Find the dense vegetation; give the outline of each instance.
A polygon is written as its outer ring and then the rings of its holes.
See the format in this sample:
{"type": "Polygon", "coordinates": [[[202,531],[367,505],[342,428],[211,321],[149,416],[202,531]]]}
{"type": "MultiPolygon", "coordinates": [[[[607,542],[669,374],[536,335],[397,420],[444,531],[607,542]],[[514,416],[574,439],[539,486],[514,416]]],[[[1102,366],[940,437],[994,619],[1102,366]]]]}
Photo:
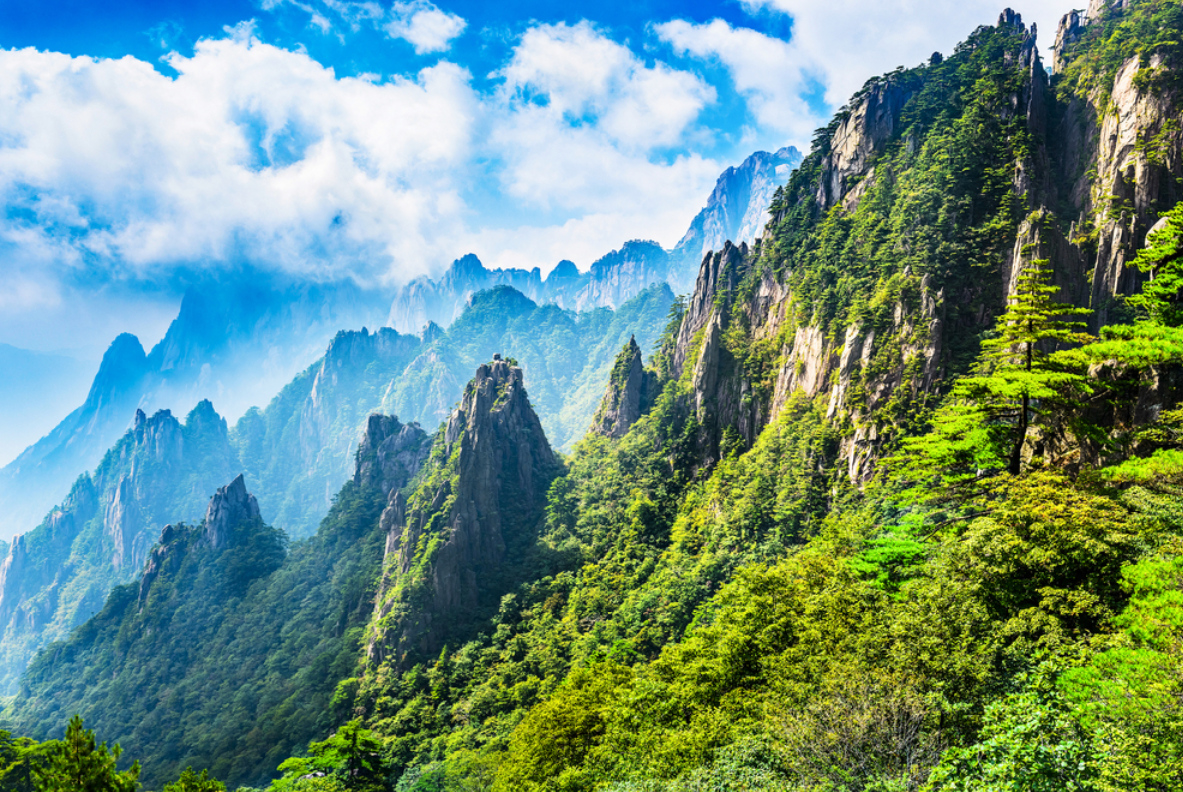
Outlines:
{"type": "Polygon", "coordinates": [[[62,705],[87,714],[96,729],[133,747],[146,768],[145,779],[156,784],[190,765],[209,769],[217,778],[263,778],[286,757],[326,731],[346,712],[335,698],[337,680],[353,677],[381,563],[383,538],[376,521],[386,500],[380,491],[350,482],[342,489],[316,537],[289,544],[282,532],[264,525],[241,527],[239,540],[217,551],[203,541],[201,527],[179,529],[180,538],[167,543],[167,561],[144,593],[139,582],[115,588],[102,611],[65,642],[51,645],[23,676],[18,721],[24,734],[60,734],[62,705]]]}
{"type": "MultiPolygon", "coordinates": [[[[770,402],[784,339],[803,326],[874,329],[875,351],[849,381],[848,404],[862,402],[895,371],[894,392],[866,418],[881,427],[876,474],[856,487],[842,454],[861,426],[857,417],[830,404],[831,391],[790,393],[750,445],[734,427],[717,427],[718,461],[706,462],[693,368],[701,333],[673,361],[686,311],[676,303],[651,359],[660,391],[643,417],[619,440],[591,434],[576,444],[549,488],[544,516],[519,514],[514,536],[525,539],[500,573],[518,577],[493,616],[429,658],[364,656],[359,642],[382,557],[377,496],[346,486],[316,538],[236,569],[253,570],[236,594],[215,594],[222,562],[193,551],[192,581],[167,589],[136,612],[134,590],[120,590],[76,638],[41,655],[13,712],[29,733],[46,734],[66,719],[48,698],[72,689],[104,734],[132,735],[154,783],[194,765],[235,783],[270,783],[274,792],[496,790],[500,792],[684,792],[727,789],[799,792],[1183,789],[1183,317],[1183,210],[1176,209],[1133,262],[1154,284],[1123,306],[1131,321],[1084,333],[1087,310],[1062,302],[1048,261],[1018,261],[1010,298],[999,274],[1023,217],[1013,180],[1016,163],[1037,170],[1036,139],[1009,107],[1027,72],[1017,54],[1030,44],[1016,25],[980,29],[950,56],[868,87],[903,86],[910,99],[857,208],[819,208],[815,190],[836,125],[820,132],[815,150],[777,198],[771,231],[714,307],[728,312],[725,342],[750,397],[770,402]],[[913,350],[932,342],[931,325],[907,324],[926,290],[964,296],[949,308],[943,383],[925,381],[913,350]],[[755,332],[752,297],[768,276],[790,286],[793,308],[773,342],[755,332]],[[145,668],[158,680],[180,651],[209,653],[199,670],[135,700],[130,686],[145,668]],[[192,643],[152,643],[149,619],[183,619],[192,643]],[[157,742],[135,733],[138,723],[185,724],[157,742]],[[288,708],[296,730],[267,731],[274,707],[288,708]],[[81,678],[63,656],[89,651],[81,678]],[[116,655],[129,646],[152,648],[131,660],[116,655]],[[158,720],[138,707],[169,706],[158,720]]],[[[1146,25],[1183,25],[1166,4],[1149,0],[1112,14],[1077,51],[1072,80],[1109,68],[1108,52],[1146,25]]],[[[404,493],[426,523],[444,513],[464,471],[440,457],[404,493]]],[[[412,558],[429,558],[448,537],[441,520],[412,558]]],[[[0,739],[0,762],[35,749],[0,739]]],[[[1156,37],[1169,56],[1174,38],[1156,37]]]]}
{"type": "Polygon", "coordinates": [[[348,332],[339,335],[327,357],[332,369],[313,397],[312,390],[320,364],[312,366],[281,391],[265,409],[248,411],[233,430],[232,440],[267,517],[297,538],[312,533],[327,509],[328,497],[349,474],[352,448],[369,412],[379,410],[422,425],[430,431],[447,416],[475,368],[496,353],[512,352],[525,370],[533,404],[554,446],[562,448],[573,444],[588,428],[618,347],[634,333],[643,344],[652,344],[673,294],[662,284],[649,288],[615,311],[604,307],[577,314],[551,304],[539,306],[511,287],[502,286],[475,294],[462,315],[445,330],[431,326],[421,340],[381,329],[368,341],[348,332]]]}

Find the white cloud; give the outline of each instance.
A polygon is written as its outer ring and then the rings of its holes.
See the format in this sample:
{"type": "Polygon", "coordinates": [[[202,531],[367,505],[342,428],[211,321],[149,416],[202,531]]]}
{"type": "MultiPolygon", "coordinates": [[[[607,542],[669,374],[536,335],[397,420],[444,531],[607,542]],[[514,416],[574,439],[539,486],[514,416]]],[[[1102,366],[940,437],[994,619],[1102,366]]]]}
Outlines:
{"type": "Polygon", "coordinates": [[[429,267],[422,251],[433,248],[438,230],[453,226],[459,213],[456,182],[469,158],[477,101],[464,70],[447,62],[383,84],[352,78],[340,79],[307,56],[239,38],[200,42],[192,58],[171,55],[170,64],[180,75],[172,80],[137,59],[97,60],[26,50],[0,52],[0,195],[9,209],[0,236],[25,250],[54,249],[55,255],[34,256],[54,268],[94,266],[96,259],[113,268],[117,277],[149,278],[173,265],[247,258],[316,277],[385,277],[395,262],[401,272],[429,267]]]}
{"type": "Polygon", "coordinates": [[[464,31],[468,23],[460,16],[443,10],[428,0],[396,0],[388,10],[375,0],[307,0],[263,0],[263,9],[269,11],[284,5],[290,5],[308,14],[310,26],[327,35],[338,31],[329,16],[333,15],[355,32],[365,25],[382,31],[392,38],[405,40],[412,44],[417,54],[424,54],[447,51],[452,41],[464,31]]]}
{"type": "MultiPolygon", "coordinates": [[[[833,0],[824,4],[808,0],[744,0],[743,5],[752,15],[782,13],[792,18],[792,35],[785,41],[745,27],[733,27],[719,18],[699,25],[679,19],[656,25],[653,30],[678,53],[723,64],[740,92],[765,139],[769,132],[783,134],[801,146],[808,143],[811,130],[826,121],[828,115],[811,112],[804,98],[822,86],[824,104],[832,108],[843,105],[868,79],[901,66],[917,66],[937,50],[947,54],[979,25],[996,23],[1001,6],[993,0],[964,0],[934,8],[933,0],[833,0]]],[[[1042,47],[1052,45],[1057,22],[1064,9],[1061,0],[1021,0],[1010,3],[1025,13],[1025,22],[1038,24],[1042,47]]]]}
{"type": "MultiPolygon", "coordinates": [[[[654,154],[685,142],[703,108],[715,99],[714,89],[692,73],[675,70],[660,62],[648,67],[626,47],[611,40],[585,22],[577,25],[541,25],[526,32],[500,76],[504,78],[491,119],[489,141],[504,166],[500,173],[505,192],[531,205],[597,215],[599,224],[614,216],[635,230],[637,217],[651,217],[666,209],[682,213],[682,226],[690,220],[717,175],[720,165],[697,156],[680,155],[667,163],[654,154]]],[[[672,245],[682,231],[654,227],[642,234],[672,245]]],[[[617,234],[613,245],[631,237],[617,234]]]]}
{"type": "Polygon", "coordinates": [[[713,183],[722,165],[696,155],[671,153],[698,129],[698,114],[715,96],[712,88],[696,76],[659,63],[648,65],[589,26],[542,26],[526,31],[508,60],[497,88],[483,95],[473,90],[467,71],[445,60],[408,78],[340,78],[307,55],[260,43],[250,22],[227,30],[227,38],[199,42],[192,57],[169,55],[175,79],[134,58],[99,60],[31,50],[0,51],[0,198],[9,210],[0,223],[0,253],[10,282],[46,283],[41,292],[24,285],[10,293],[31,312],[83,277],[104,282],[163,282],[177,269],[233,266],[241,262],[314,278],[389,282],[435,270],[472,247],[494,261],[511,260],[546,269],[563,257],[586,264],[632,236],[675,243],[713,183]],[[494,194],[501,207],[493,220],[469,205],[475,183],[494,194]]]}
{"type": "Polygon", "coordinates": [[[745,98],[752,113],[759,125],[770,131],[776,131],[799,141],[805,140],[820,119],[813,114],[801,97],[807,88],[810,66],[794,44],[745,28],[735,28],[719,18],[704,24],[694,24],[681,20],[675,20],[655,26],[656,33],[680,54],[687,54],[703,59],[716,59],[727,68],[736,88],[745,98]]]}
{"type": "Polygon", "coordinates": [[[395,2],[392,7],[388,19],[382,27],[391,37],[404,39],[411,43],[418,54],[446,51],[449,47],[451,40],[459,36],[466,27],[466,21],[460,16],[443,11],[431,3],[424,0],[412,0],[412,2],[395,2]]]}
{"type": "Polygon", "coordinates": [[[961,0],[936,4],[930,0],[832,0],[823,4],[810,0],[743,0],[748,11],[776,11],[792,16],[792,56],[803,68],[815,70],[824,77],[827,104],[840,106],[870,78],[901,66],[915,66],[927,59],[935,50],[947,54],[979,25],[996,24],[1000,10],[1008,4],[1024,15],[1025,22],[1038,24],[1041,46],[1045,48],[1053,44],[1057,21],[1070,8],[1060,0],[1010,0],[1005,4],[992,0],[961,0]]]}

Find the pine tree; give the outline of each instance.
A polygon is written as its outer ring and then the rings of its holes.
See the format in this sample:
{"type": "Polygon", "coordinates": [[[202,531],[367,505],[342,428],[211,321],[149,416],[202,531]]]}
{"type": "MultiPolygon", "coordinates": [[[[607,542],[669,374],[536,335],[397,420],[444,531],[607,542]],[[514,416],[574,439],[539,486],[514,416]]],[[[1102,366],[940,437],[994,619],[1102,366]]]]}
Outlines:
{"type": "Polygon", "coordinates": [[[1143,285],[1142,292],[1127,299],[1128,303],[1153,322],[1171,327],[1183,327],[1183,203],[1179,203],[1164,216],[1167,221],[1165,227],[1149,235],[1146,245],[1131,262],[1134,267],[1150,274],[1151,279],[1143,285]]]}
{"type": "Polygon", "coordinates": [[[210,777],[207,770],[203,770],[199,775],[190,767],[183,771],[177,781],[165,785],[162,792],[225,792],[226,788],[224,784],[210,777]]]}
{"type": "Polygon", "coordinates": [[[1022,454],[1032,423],[1045,416],[1053,408],[1069,408],[1091,390],[1086,377],[1061,365],[1051,353],[1054,345],[1086,343],[1094,339],[1084,332],[1084,323],[1066,318],[1083,313],[1079,308],[1052,299],[1058,288],[1050,284],[1046,261],[1038,260],[1020,274],[1006,311],[998,318],[995,337],[984,342],[978,362],[979,374],[958,380],[945,404],[933,419],[933,429],[926,435],[905,440],[903,452],[888,465],[924,488],[922,499],[958,498],[976,493],[978,483],[1004,469],[1014,476],[1021,472],[1022,454]],[[944,484],[937,494],[927,488],[935,477],[944,484]]]}
{"type": "Polygon", "coordinates": [[[1085,332],[1086,324],[1078,321],[1067,321],[1064,317],[1081,315],[1079,308],[1052,300],[1058,288],[1050,283],[1046,260],[1037,260],[1018,276],[1014,295],[1008,301],[1008,308],[997,322],[998,336],[983,343],[982,362],[994,365],[994,370],[989,376],[965,381],[960,389],[962,395],[980,401],[997,420],[1014,421],[1014,435],[1007,471],[1016,476],[1020,470],[1022,449],[1026,440],[1032,414],[1032,399],[1055,400],[1073,385],[1083,385],[1083,377],[1066,372],[1051,364],[1048,347],[1058,344],[1086,343],[1095,340],[1085,332]]]}
{"type": "Polygon", "coordinates": [[[39,792],[135,792],[140,786],[138,779],[141,767],[137,761],[128,771],[118,772],[116,764],[122,750],[118,744],[108,750],[106,743],[96,744],[95,732],[84,728],[81,716],[75,715],[69,722],[64,740],[54,743],[46,753],[44,763],[33,769],[34,788],[39,792]]]}

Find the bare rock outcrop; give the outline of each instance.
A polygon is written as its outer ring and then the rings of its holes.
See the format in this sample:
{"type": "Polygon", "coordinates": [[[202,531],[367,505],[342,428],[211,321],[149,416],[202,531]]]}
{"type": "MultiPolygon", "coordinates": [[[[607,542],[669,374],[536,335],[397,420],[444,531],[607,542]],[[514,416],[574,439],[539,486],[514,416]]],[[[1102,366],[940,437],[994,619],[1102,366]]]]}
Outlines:
{"type": "Polygon", "coordinates": [[[233,541],[234,534],[240,527],[261,522],[261,516],[257,500],[246,489],[244,477],[240,474],[229,484],[218,489],[210,501],[204,520],[204,539],[215,549],[220,549],[233,541]]]}
{"type": "Polygon", "coordinates": [[[542,517],[546,494],[559,466],[527,397],[521,369],[495,357],[493,362],[480,366],[435,443],[423,482],[407,501],[394,491],[381,520],[387,531],[387,558],[375,616],[376,624],[368,650],[371,657],[401,663],[405,658],[430,655],[449,634],[495,604],[503,589],[502,567],[520,559],[542,517]]]}
{"type": "Polygon", "coordinates": [[[606,437],[617,438],[624,436],[648,409],[657,389],[657,374],[644,368],[641,349],[632,336],[614,363],[607,391],[592,422],[591,431],[606,437]]]}
{"type": "Polygon", "coordinates": [[[366,430],[358,447],[354,482],[359,485],[376,487],[386,495],[403,487],[412,479],[424,462],[430,450],[427,434],[416,423],[402,424],[397,417],[375,413],[369,416],[366,430]]]}

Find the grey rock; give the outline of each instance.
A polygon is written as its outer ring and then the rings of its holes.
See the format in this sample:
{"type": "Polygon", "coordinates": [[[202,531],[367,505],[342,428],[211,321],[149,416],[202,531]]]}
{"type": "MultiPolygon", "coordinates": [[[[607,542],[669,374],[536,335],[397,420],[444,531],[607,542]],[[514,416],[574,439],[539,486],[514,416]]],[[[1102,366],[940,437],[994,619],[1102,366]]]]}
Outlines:
{"type": "Polygon", "coordinates": [[[240,474],[229,484],[218,489],[210,501],[204,520],[203,538],[216,550],[232,543],[239,528],[261,522],[261,516],[257,500],[246,489],[244,477],[240,474]]]}

